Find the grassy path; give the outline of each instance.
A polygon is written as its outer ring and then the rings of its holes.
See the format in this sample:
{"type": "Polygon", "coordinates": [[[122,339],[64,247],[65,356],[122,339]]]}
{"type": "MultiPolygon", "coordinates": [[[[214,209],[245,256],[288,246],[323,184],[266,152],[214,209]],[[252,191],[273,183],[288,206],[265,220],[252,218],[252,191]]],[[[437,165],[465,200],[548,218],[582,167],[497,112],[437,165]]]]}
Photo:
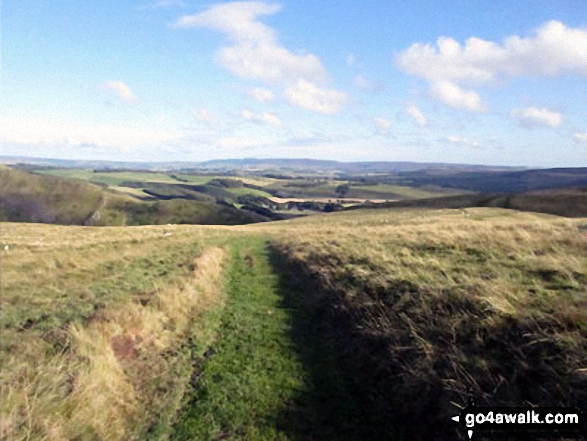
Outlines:
{"type": "Polygon", "coordinates": [[[234,241],[232,261],[227,276],[228,299],[217,341],[209,352],[209,357],[202,364],[195,389],[176,429],[174,439],[214,440],[225,439],[254,440],[351,439],[353,409],[349,408],[352,401],[328,351],[312,336],[314,330],[286,276],[262,238],[241,238],[234,241]]]}

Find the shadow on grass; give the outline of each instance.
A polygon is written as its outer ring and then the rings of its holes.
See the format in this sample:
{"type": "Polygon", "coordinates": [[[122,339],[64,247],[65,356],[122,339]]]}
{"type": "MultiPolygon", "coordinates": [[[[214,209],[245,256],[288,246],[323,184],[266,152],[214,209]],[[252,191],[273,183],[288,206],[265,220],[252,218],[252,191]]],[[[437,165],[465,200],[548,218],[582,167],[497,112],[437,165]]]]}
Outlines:
{"type": "Polygon", "coordinates": [[[402,439],[391,433],[382,421],[389,420],[389,415],[377,414],[367,402],[349,364],[336,348],[344,337],[336,327],[331,326],[330,307],[314,298],[315,287],[305,285],[295,279],[295,275],[288,269],[284,260],[275,250],[270,250],[269,255],[274,272],[279,275],[279,289],[283,298],[281,306],[289,312],[291,323],[290,336],[300,357],[307,375],[306,387],[277,419],[280,428],[293,440],[373,440],[402,439]]]}

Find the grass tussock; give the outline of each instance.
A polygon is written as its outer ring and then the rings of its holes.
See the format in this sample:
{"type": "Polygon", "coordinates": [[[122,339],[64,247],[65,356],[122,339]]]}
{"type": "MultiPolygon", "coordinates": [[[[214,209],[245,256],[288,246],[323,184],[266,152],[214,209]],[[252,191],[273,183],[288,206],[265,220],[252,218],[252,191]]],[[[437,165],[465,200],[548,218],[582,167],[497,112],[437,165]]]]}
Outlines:
{"type": "MultiPolygon", "coordinates": [[[[147,301],[135,298],[102,311],[87,323],[70,325],[64,333],[64,349],[59,353],[36,364],[34,372],[30,370],[29,360],[21,354],[20,361],[24,379],[14,375],[18,369],[16,365],[2,371],[11,374],[10,382],[3,381],[2,386],[4,397],[0,422],[0,439],[107,439],[112,440],[135,439],[162,422],[170,423],[189,381],[191,348],[184,346],[189,339],[205,339],[204,314],[222,305],[221,275],[224,250],[213,247],[204,250],[194,262],[192,274],[183,283],[170,286],[159,291],[147,301]]],[[[40,343],[38,348],[28,347],[31,356],[44,346],[40,343]]]]}
{"type": "Polygon", "coordinates": [[[328,337],[360,388],[366,408],[370,408],[378,426],[387,434],[423,436],[433,427],[440,438],[451,435],[446,423],[472,397],[479,406],[587,406],[587,388],[587,240],[583,220],[572,220],[494,210],[475,209],[466,211],[371,213],[364,217],[339,215],[323,228],[309,221],[294,234],[282,235],[274,242],[304,284],[315,318],[329,324],[328,337]]]}

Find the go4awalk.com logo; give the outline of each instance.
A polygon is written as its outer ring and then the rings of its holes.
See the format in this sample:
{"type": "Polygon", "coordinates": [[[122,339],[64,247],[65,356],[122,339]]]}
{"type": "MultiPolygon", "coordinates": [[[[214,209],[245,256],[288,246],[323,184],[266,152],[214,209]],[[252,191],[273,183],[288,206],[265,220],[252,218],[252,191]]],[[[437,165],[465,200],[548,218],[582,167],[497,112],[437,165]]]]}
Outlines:
{"type": "Polygon", "coordinates": [[[466,407],[459,416],[452,417],[452,420],[461,426],[465,432],[468,439],[479,438],[488,439],[497,438],[529,439],[585,439],[587,434],[585,417],[580,410],[573,408],[510,408],[504,407],[494,408],[466,407]]]}

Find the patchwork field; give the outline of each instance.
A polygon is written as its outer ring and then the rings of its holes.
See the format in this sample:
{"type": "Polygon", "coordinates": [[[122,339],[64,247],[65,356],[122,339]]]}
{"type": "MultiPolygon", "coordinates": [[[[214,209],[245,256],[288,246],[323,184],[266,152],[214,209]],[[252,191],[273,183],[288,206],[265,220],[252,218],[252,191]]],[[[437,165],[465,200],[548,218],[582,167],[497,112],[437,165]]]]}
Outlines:
{"type": "Polygon", "coordinates": [[[2,269],[0,373],[0,439],[241,439],[245,440],[304,439],[452,439],[460,436],[449,421],[473,396],[479,405],[587,406],[587,221],[498,209],[478,208],[450,210],[361,210],[244,226],[169,225],[133,227],[85,227],[0,223],[2,269]]]}
{"type": "Polygon", "coordinates": [[[439,188],[434,191],[413,188],[406,186],[383,184],[366,185],[356,184],[350,186],[348,190],[341,192],[339,186],[349,185],[346,180],[320,178],[301,175],[288,177],[284,176],[279,179],[253,175],[224,175],[172,173],[85,170],[79,169],[40,169],[39,173],[71,179],[77,179],[98,184],[102,184],[123,192],[129,191],[133,194],[138,194],[136,190],[143,191],[142,197],[150,196],[149,192],[143,192],[149,188],[149,184],[157,183],[172,186],[183,185],[202,186],[194,189],[208,195],[210,189],[205,186],[215,181],[230,180],[234,185],[222,186],[229,194],[224,196],[229,198],[248,194],[256,196],[268,197],[275,196],[287,198],[301,198],[309,201],[317,199],[374,199],[379,200],[425,198],[448,194],[460,193],[455,190],[444,190],[439,188]]]}

